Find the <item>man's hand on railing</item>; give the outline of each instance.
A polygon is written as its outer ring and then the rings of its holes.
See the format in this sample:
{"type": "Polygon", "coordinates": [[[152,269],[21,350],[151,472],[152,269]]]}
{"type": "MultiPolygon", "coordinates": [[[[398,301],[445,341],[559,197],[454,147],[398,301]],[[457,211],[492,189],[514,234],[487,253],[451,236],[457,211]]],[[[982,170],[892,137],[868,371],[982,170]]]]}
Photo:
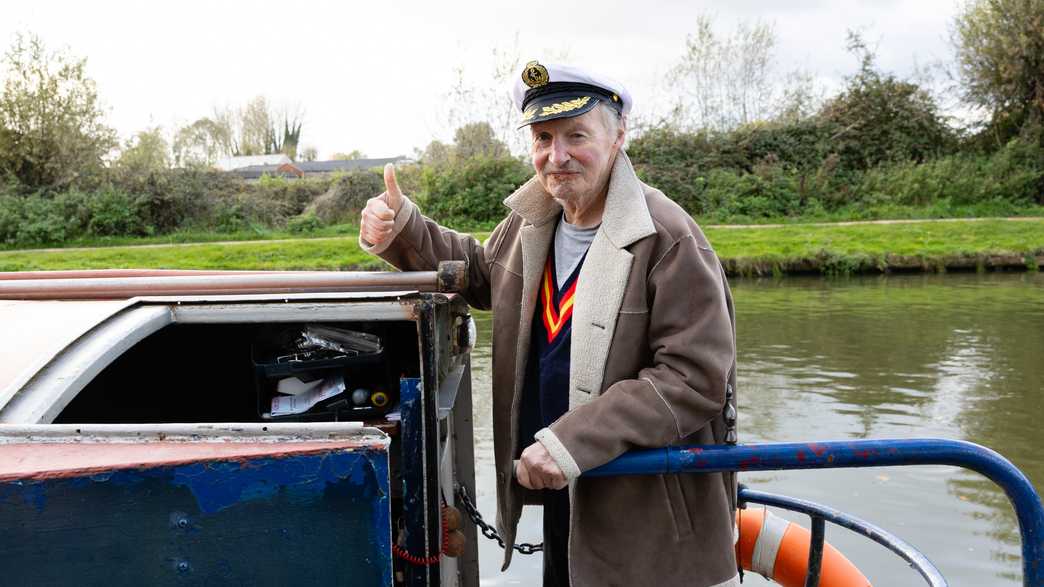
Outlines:
{"type": "Polygon", "coordinates": [[[550,454],[540,442],[536,442],[523,450],[520,459],[516,461],[515,474],[520,484],[529,489],[561,489],[568,485],[568,481],[564,473],[550,454]]]}

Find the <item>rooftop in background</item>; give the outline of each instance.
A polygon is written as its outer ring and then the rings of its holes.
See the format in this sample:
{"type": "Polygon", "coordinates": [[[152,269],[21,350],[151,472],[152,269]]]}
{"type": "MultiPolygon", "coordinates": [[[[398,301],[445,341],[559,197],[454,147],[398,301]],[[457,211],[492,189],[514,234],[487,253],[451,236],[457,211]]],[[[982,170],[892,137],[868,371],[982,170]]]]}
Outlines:
{"type": "Polygon", "coordinates": [[[401,156],[390,158],[364,159],[299,162],[294,164],[297,168],[306,173],[330,173],[336,171],[347,171],[361,169],[367,169],[375,167],[382,167],[388,163],[398,163],[406,160],[408,158],[401,156]]]}
{"type": "Polygon", "coordinates": [[[281,164],[293,162],[286,154],[267,154],[269,155],[245,156],[238,156],[220,159],[213,165],[217,168],[224,171],[228,171],[257,166],[277,166],[281,164]]]}

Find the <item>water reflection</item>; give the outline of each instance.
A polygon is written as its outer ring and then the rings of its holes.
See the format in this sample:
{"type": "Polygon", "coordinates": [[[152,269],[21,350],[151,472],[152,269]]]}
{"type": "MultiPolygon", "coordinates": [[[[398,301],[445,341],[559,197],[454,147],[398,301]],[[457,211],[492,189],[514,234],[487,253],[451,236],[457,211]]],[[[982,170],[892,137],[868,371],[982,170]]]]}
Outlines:
{"type": "MultiPolygon", "coordinates": [[[[779,280],[740,280],[733,283],[738,312],[741,441],[748,442],[933,436],[970,440],[996,449],[1017,464],[1039,488],[1044,480],[1044,461],[1037,452],[1044,435],[1039,425],[1041,382],[1044,378],[1044,278],[1038,273],[1021,274],[893,276],[833,280],[794,278],[779,280]]],[[[761,489],[812,499],[859,515],[895,532],[924,551],[955,585],[1018,585],[1020,580],[1019,538],[1014,517],[1005,497],[989,480],[951,466],[816,472],[768,473],[747,476],[742,480],[761,489]]],[[[481,343],[475,354],[476,424],[480,507],[491,516],[494,510],[489,390],[489,314],[478,314],[481,343]]],[[[879,585],[918,584],[918,577],[888,551],[836,529],[827,535],[879,585]]],[[[480,552],[484,584],[538,584],[540,557],[516,557],[508,574],[499,574],[499,553],[494,545],[484,544],[480,552]]],[[[520,539],[539,540],[539,512],[525,512],[520,539]]]]}

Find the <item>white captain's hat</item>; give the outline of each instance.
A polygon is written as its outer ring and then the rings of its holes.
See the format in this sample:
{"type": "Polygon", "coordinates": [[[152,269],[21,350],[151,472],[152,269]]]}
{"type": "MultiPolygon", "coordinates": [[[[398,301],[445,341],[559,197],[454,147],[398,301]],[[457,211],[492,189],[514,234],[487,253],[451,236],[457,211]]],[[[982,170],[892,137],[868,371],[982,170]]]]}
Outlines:
{"type": "Polygon", "coordinates": [[[582,115],[591,110],[600,103],[605,103],[626,117],[632,106],[632,99],[624,86],[615,80],[574,67],[552,64],[543,65],[536,61],[531,61],[524,66],[523,70],[512,86],[512,97],[515,105],[521,113],[520,128],[536,122],[582,115]]]}

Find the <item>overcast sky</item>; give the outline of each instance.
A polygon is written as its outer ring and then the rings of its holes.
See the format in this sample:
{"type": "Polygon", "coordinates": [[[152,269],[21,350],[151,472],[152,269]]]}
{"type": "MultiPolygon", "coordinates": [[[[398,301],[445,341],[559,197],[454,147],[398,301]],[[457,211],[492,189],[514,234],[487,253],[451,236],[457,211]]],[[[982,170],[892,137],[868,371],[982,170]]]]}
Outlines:
{"type": "Polygon", "coordinates": [[[146,127],[159,125],[168,131],[210,113],[216,105],[239,106],[260,93],[277,104],[300,104],[306,112],[301,144],[316,146],[322,155],[358,149],[372,157],[407,155],[436,137],[447,139],[450,131],[442,117],[456,67],[477,79],[492,71],[494,49],[518,50],[525,60],[566,53],[572,63],[604,71],[627,85],[634,95],[636,112],[656,103],[665,72],[679,60],[698,13],[714,14],[719,31],[728,32],[741,20],[761,19],[775,25],[778,41],[775,59],[780,71],[801,68],[816,74],[826,88],[854,70],[856,61],[844,51],[846,29],[860,30],[877,49],[879,64],[886,70],[906,75],[918,64],[952,59],[947,32],[957,7],[956,0],[789,0],[784,2],[736,0],[712,2],[708,0],[572,2],[537,0],[521,3],[479,2],[225,2],[97,2],[38,0],[5,4],[0,25],[0,41],[6,49],[16,32],[33,32],[51,46],[88,59],[88,71],[109,111],[108,121],[125,138],[146,127]]]}

